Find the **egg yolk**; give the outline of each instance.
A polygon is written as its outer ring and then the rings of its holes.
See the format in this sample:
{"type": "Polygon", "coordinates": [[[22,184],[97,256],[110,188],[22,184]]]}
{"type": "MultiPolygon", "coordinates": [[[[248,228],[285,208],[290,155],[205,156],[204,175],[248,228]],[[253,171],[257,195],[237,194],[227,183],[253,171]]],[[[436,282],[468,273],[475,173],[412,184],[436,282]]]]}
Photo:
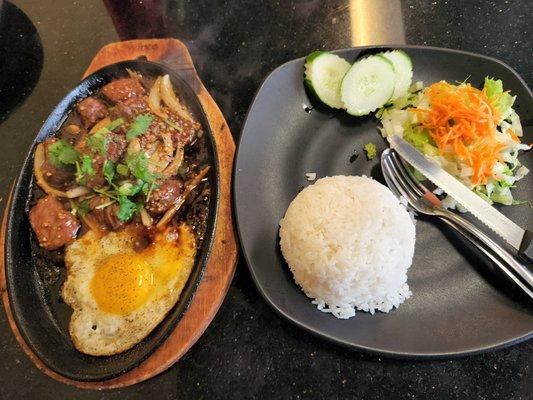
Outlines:
{"type": "Polygon", "coordinates": [[[152,292],[154,285],[154,276],[152,268],[148,262],[142,257],[134,254],[119,254],[106,259],[97,267],[91,283],[91,293],[98,306],[102,311],[119,315],[127,315],[144,304],[152,292]]]}

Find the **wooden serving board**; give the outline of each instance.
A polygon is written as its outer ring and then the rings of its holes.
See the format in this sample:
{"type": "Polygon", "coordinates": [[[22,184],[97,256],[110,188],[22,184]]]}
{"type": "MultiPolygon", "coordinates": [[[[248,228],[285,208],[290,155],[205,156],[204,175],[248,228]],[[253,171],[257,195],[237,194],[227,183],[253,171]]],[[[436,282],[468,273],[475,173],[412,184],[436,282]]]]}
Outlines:
{"type": "Polygon", "coordinates": [[[220,197],[219,210],[216,219],[216,228],[211,253],[202,278],[187,310],[172,332],[152,355],[135,368],[118,377],[109,380],[97,382],[86,382],[69,379],[51,370],[36,356],[25,342],[16,325],[12,314],[6,289],[4,248],[5,235],[11,199],[11,194],[6,204],[0,237],[0,292],[10,326],[23,349],[38,368],[51,377],[61,382],[88,389],[108,389],[128,386],[148,379],[166,370],[180,359],[201,336],[217,312],[228,290],[234,274],[238,253],[231,206],[231,184],[235,144],[228,126],[220,110],[199,79],[186,46],[177,39],[149,39],[125,41],[109,44],[99,51],[84,74],[83,78],[103,67],[117,62],[144,57],[148,60],[163,63],[175,70],[195,91],[206,113],[216,144],[220,178],[219,185],[220,197]]]}

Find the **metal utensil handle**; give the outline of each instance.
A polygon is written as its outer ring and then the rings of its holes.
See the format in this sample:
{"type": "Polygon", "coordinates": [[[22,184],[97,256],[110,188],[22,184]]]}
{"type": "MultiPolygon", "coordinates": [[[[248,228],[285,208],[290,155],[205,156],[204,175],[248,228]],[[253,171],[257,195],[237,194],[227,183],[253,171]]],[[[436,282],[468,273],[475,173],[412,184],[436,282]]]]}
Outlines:
{"type": "Polygon", "coordinates": [[[519,252],[519,256],[526,262],[530,264],[533,263],[533,232],[528,230],[526,230],[520,246],[519,252]]]}
{"type": "Polygon", "coordinates": [[[458,225],[450,219],[446,218],[441,218],[446,224],[453,228],[457,231],[479,249],[499,267],[505,274],[527,294],[533,300],[533,291],[529,288],[514,274],[507,268],[507,264],[498,257],[499,255],[488,249],[481,239],[477,236],[464,230],[462,226],[458,225]]]}
{"type": "Polygon", "coordinates": [[[494,241],[482,231],[474,225],[465,219],[455,213],[442,210],[436,210],[437,214],[446,220],[449,220],[467,232],[477,237],[481,243],[485,246],[492,252],[496,254],[499,259],[504,262],[519,276],[527,283],[528,287],[533,288],[533,273],[524,265],[517,260],[503,247],[494,241]]]}

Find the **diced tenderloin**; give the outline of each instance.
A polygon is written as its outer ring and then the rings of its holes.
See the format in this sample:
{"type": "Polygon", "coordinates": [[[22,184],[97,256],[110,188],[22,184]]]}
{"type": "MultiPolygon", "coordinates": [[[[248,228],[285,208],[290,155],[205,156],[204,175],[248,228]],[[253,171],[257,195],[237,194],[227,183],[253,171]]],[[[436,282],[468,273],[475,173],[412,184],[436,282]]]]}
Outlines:
{"type": "Polygon", "coordinates": [[[127,148],[128,143],[124,134],[116,133],[108,133],[107,154],[107,158],[115,163],[119,161],[122,157],[127,148]]]}
{"type": "Polygon", "coordinates": [[[30,222],[39,242],[40,246],[48,250],[55,250],[73,241],[81,225],[74,216],[64,208],[61,202],[55,196],[47,195],[37,201],[30,211],[29,216],[30,222]]]}
{"type": "Polygon", "coordinates": [[[92,164],[93,174],[84,173],[84,177],[85,181],[85,186],[93,189],[98,188],[105,186],[106,182],[105,178],[103,174],[103,166],[106,159],[100,155],[97,155],[92,157],[92,164]]]}
{"type": "Polygon", "coordinates": [[[97,207],[109,201],[109,199],[103,196],[98,196],[90,199],[89,203],[90,215],[95,219],[103,226],[107,229],[115,231],[123,227],[124,222],[119,219],[117,215],[119,208],[118,204],[114,203],[104,208],[98,209],[97,207]]]}
{"type": "Polygon", "coordinates": [[[80,114],[85,127],[90,128],[98,121],[104,118],[108,115],[107,109],[104,103],[100,100],[96,98],[92,97],[88,97],[78,103],[76,107],[79,114],[80,114]]]}
{"type": "Polygon", "coordinates": [[[146,99],[142,96],[125,99],[127,100],[117,102],[116,108],[119,116],[127,119],[131,121],[138,115],[144,113],[148,112],[148,107],[146,99]]]}
{"type": "Polygon", "coordinates": [[[185,146],[193,141],[193,140],[198,134],[201,129],[201,125],[197,121],[193,122],[189,120],[173,116],[173,121],[175,121],[175,124],[181,128],[179,131],[175,130],[172,131],[172,139],[175,146],[179,144],[182,146],[185,146]]]}
{"type": "Polygon", "coordinates": [[[172,206],[183,191],[183,182],[176,179],[167,179],[156,189],[151,194],[149,199],[145,205],[146,210],[153,215],[157,215],[162,214],[172,206]]]}
{"type": "Polygon", "coordinates": [[[145,94],[145,90],[139,81],[135,79],[127,78],[113,81],[109,83],[102,88],[102,92],[106,98],[115,103],[131,98],[140,96],[145,94]]]}

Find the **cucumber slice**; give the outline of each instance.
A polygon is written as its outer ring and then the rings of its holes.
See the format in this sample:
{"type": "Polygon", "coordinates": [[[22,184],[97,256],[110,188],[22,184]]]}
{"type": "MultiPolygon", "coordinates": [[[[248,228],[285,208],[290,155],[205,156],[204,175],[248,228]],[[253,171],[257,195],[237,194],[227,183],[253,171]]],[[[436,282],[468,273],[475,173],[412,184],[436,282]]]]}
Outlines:
{"type": "Polygon", "coordinates": [[[343,79],[341,86],[341,98],[349,114],[357,116],[365,115],[384,105],[390,99],[393,94],[395,85],[395,73],[392,63],[384,57],[380,55],[375,55],[360,60],[354,63],[343,79]]]}
{"type": "Polygon", "coordinates": [[[381,55],[388,59],[393,64],[395,72],[395,86],[391,101],[393,101],[407,93],[412,82],[413,72],[413,68],[411,58],[403,51],[397,50],[381,53],[381,55]]]}
{"type": "Polygon", "coordinates": [[[343,108],[343,103],[340,96],[340,86],[342,79],[351,66],[347,61],[336,55],[325,52],[315,51],[306,58],[305,69],[305,81],[309,88],[316,96],[322,102],[332,108],[343,108]]]}

